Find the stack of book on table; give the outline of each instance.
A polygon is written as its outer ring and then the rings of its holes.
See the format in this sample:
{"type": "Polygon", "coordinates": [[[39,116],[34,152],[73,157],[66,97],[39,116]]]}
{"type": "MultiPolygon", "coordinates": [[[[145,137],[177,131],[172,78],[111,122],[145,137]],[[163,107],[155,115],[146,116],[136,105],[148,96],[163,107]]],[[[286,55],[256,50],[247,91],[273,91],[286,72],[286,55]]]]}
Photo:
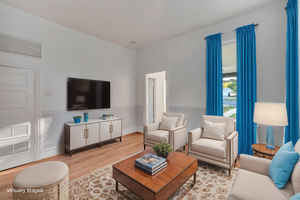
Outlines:
{"type": "Polygon", "coordinates": [[[135,167],[136,167],[145,172],[151,175],[153,175],[168,166],[167,165],[166,159],[150,153],[147,154],[135,160],[135,167]]]}

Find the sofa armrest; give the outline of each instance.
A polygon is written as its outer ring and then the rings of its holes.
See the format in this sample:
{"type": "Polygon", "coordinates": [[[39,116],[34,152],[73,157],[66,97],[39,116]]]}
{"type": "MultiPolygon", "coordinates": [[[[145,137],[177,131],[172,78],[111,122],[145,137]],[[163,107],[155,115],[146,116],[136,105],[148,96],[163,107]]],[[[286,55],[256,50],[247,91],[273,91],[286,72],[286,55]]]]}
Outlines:
{"type": "Polygon", "coordinates": [[[189,131],[188,135],[189,139],[188,142],[189,140],[189,145],[197,140],[201,138],[202,134],[202,128],[198,128],[196,129],[195,129],[191,131],[189,131]]]}
{"type": "Polygon", "coordinates": [[[153,123],[155,124],[145,125],[144,128],[144,134],[152,131],[158,130],[159,128],[160,123],[153,123]]]}
{"type": "Polygon", "coordinates": [[[233,132],[229,134],[229,135],[226,139],[226,140],[230,140],[234,139],[234,137],[238,135],[238,132],[237,131],[233,131],[233,132]]]}
{"type": "Polygon", "coordinates": [[[185,126],[179,126],[181,127],[177,127],[173,129],[170,129],[169,131],[169,135],[170,143],[174,151],[175,151],[180,148],[184,146],[185,146],[187,139],[186,141],[187,133],[187,127],[185,126]]]}
{"type": "Polygon", "coordinates": [[[187,127],[185,126],[180,126],[173,129],[171,129],[168,131],[173,132],[187,127]]]}
{"type": "Polygon", "coordinates": [[[240,169],[242,169],[250,171],[264,175],[268,176],[268,172],[271,161],[272,160],[270,160],[263,158],[246,155],[245,154],[241,154],[240,157],[240,169]]]}
{"type": "Polygon", "coordinates": [[[183,126],[187,126],[188,122],[188,121],[185,117],[183,124],[183,126]]]}
{"type": "Polygon", "coordinates": [[[236,131],[232,131],[226,139],[226,152],[227,150],[226,154],[226,158],[231,166],[235,161],[237,157],[238,153],[238,132],[236,131]]]}

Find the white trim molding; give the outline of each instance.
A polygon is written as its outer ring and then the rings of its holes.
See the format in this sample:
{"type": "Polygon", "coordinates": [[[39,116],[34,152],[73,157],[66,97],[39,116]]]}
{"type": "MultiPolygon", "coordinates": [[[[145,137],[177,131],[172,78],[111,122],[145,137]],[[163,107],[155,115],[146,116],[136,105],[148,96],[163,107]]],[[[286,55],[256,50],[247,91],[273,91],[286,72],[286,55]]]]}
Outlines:
{"type": "Polygon", "coordinates": [[[174,105],[169,105],[169,108],[173,108],[188,109],[195,109],[206,110],[206,107],[196,106],[188,106],[174,105]]]}
{"type": "Polygon", "coordinates": [[[137,127],[137,132],[144,133],[143,128],[144,127],[137,127]]]}
{"type": "MultiPolygon", "coordinates": [[[[43,111],[42,114],[54,114],[59,113],[72,112],[72,111],[64,110],[50,110],[46,111],[43,111]]],[[[139,107],[136,105],[125,105],[121,106],[113,106],[110,108],[108,109],[115,109],[130,108],[139,107]]],[[[74,110],[74,111],[85,112],[93,112],[100,111],[104,110],[102,111],[107,111],[107,109],[93,109],[89,110],[74,110]]]]}
{"type": "Polygon", "coordinates": [[[122,129],[122,136],[128,135],[129,134],[137,132],[137,127],[134,127],[130,128],[122,129]]]}
{"type": "Polygon", "coordinates": [[[43,149],[42,156],[41,154],[41,159],[42,159],[54,156],[65,153],[65,149],[64,145],[59,145],[61,146],[57,146],[43,149]]]}

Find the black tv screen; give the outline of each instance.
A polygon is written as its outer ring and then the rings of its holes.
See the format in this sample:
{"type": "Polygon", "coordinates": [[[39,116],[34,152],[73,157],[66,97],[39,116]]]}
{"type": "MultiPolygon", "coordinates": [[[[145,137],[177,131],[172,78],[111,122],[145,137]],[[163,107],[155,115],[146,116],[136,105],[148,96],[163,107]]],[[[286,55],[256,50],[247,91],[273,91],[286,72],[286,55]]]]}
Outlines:
{"type": "Polygon", "coordinates": [[[67,81],[67,106],[68,110],[76,110],[97,109],[110,108],[110,82],[108,81],[93,80],[73,78],[68,78],[67,81]]]}

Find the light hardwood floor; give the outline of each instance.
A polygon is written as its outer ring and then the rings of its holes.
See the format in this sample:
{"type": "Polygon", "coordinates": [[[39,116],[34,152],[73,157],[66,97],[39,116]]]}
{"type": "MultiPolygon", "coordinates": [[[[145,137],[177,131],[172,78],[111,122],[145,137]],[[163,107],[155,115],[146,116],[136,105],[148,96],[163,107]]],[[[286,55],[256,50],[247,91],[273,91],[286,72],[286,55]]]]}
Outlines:
{"type": "MultiPolygon", "coordinates": [[[[12,194],[7,192],[7,188],[12,188],[12,183],[15,176],[20,172],[28,167],[36,164],[45,162],[50,161],[61,161],[66,163],[69,167],[69,179],[72,180],[95,170],[102,167],[117,161],[123,158],[131,155],[143,150],[143,134],[139,133],[132,133],[134,134],[127,135],[122,138],[122,142],[119,142],[119,139],[114,140],[102,145],[100,149],[96,146],[78,152],[74,152],[71,158],[68,153],[59,155],[44,159],[28,164],[17,167],[0,172],[0,199],[7,200],[12,199],[12,194]]],[[[186,145],[185,151],[179,150],[183,153],[187,154],[188,145],[186,145]]],[[[237,161],[233,167],[239,167],[239,158],[237,161]]]]}

